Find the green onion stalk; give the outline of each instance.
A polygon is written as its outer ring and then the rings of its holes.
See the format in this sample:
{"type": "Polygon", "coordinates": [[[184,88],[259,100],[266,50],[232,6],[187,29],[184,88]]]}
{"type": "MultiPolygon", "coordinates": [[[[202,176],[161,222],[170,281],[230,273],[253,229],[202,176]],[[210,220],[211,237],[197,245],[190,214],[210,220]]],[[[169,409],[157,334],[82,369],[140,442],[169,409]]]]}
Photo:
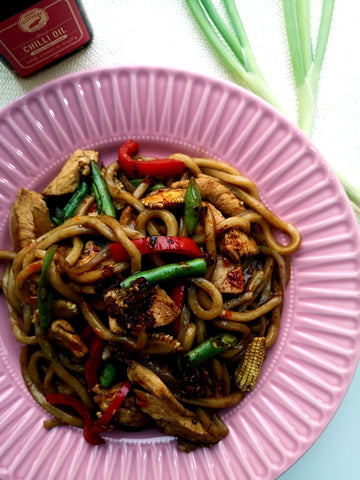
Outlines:
{"type": "MultiPolygon", "coordinates": [[[[283,109],[268,85],[256,62],[254,57],[239,15],[231,15],[230,19],[240,36],[234,38],[221,18],[212,2],[208,0],[186,0],[188,6],[204,35],[226,65],[239,79],[239,83],[246,88],[250,90],[274,106],[274,107],[283,112],[283,109]]],[[[228,0],[224,3],[228,4],[228,9],[237,12],[234,2],[232,0],[228,0]]]]}
{"type": "MultiPolygon", "coordinates": [[[[315,118],[320,75],[328,41],[332,20],[335,0],[323,0],[318,35],[314,49],[312,42],[311,27],[311,9],[310,0],[282,0],[285,24],[293,73],[296,87],[298,103],[298,127],[310,137],[312,132],[315,118]]],[[[334,169],[336,174],[349,198],[355,205],[360,206],[360,191],[338,171],[334,169]]]]}
{"type": "Polygon", "coordinates": [[[316,105],[320,74],[324,58],[330,30],[334,6],[334,0],[323,0],[319,31],[315,49],[313,48],[311,34],[311,29],[310,0],[282,0],[285,24],[292,66],[296,87],[298,99],[298,125],[309,137],[313,129],[313,124],[316,111],[316,105]]]}
{"type": "MultiPolygon", "coordinates": [[[[320,75],[323,63],[332,21],[335,0],[323,0],[318,33],[314,47],[312,41],[310,0],[282,0],[284,20],[297,97],[298,111],[297,123],[300,129],[310,137],[312,133],[316,109],[320,75]]],[[[266,81],[257,63],[237,7],[235,0],[222,0],[227,22],[223,19],[212,0],[185,0],[193,16],[204,35],[224,63],[237,77],[240,84],[262,98],[283,113],[285,113],[283,108],[266,81]]],[[[360,191],[338,172],[336,173],[350,200],[360,208],[360,191]]]]}

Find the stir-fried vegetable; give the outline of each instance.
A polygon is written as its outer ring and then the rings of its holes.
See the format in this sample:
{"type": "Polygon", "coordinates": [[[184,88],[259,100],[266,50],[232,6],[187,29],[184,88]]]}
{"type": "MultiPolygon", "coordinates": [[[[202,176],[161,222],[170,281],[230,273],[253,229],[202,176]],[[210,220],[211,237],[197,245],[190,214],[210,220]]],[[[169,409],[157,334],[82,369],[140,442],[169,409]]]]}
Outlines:
{"type": "Polygon", "coordinates": [[[108,425],[115,414],[122,404],[132,387],[130,380],[125,380],[121,387],[119,389],[106,411],[102,415],[95,423],[92,429],[92,433],[96,434],[103,430],[108,425]]]}
{"type": "Polygon", "coordinates": [[[37,293],[38,303],[39,319],[40,325],[43,331],[46,331],[49,327],[52,321],[50,312],[50,308],[53,295],[52,287],[49,283],[48,278],[48,274],[51,263],[57,248],[55,244],[52,247],[48,249],[45,255],[41,272],[37,293]]]}
{"type": "Polygon", "coordinates": [[[185,262],[168,264],[163,266],[148,270],[139,272],[128,277],[119,284],[123,288],[129,288],[132,282],[138,278],[145,278],[150,283],[156,283],[188,276],[193,276],[204,275],[207,270],[206,261],[202,258],[197,258],[185,262]]]}
{"type": "Polygon", "coordinates": [[[93,428],[94,426],[92,415],[89,409],[79,400],[70,395],[61,393],[48,393],[45,397],[47,402],[53,405],[64,405],[69,406],[75,409],[77,413],[81,416],[84,422],[84,427],[83,434],[84,438],[89,444],[94,445],[99,445],[104,443],[104,441],[93,428]]]}
{"type": "Polygon", "coordinates": [[[185,357],[190,367],[194,367],[202,363],[218,354],[223,352],[235,346],[237,342],[237,337],[231,334],[220,334],[216,336],[208,339],[203,342],[195,348],[186,354],[185,357]]]}
{"type": "Polygon", "coordinates": [[[185,297],[186,291],[186,287],[185,283],[181,283],[177,282],[171,289],[170,295],[176,306],[180,308],[181,309],[183,305],[185,297]]]}
{"type": "Polygon", "coordinates": [[[107,362],[100,376],[100,382],[103,388],[109,388],[113,382],[116,374],[116,370],[113,364],[109,362],[107,362]]]}
{"type": "MultiPolygon", "coordinates": [[[[162,182],[158,181],[157,181],[151,185],[148,189],[147,192],[152,192],[162,188],[164,188],[164,184],[162,182]]],[[[138,179],[134,179],[130,180],[130,182],[134,187],[138,187],[143,181],[143,178],[136,178],[138,179]]]]}
{"type": "Polygon", "coordinates": [[[76,211],[87,194],[88,195],[90,192],[90,188],[86,182],[84,180],[80,181],[78,186],[59,216],[52,218],[54,222],[58,225],[70,218],[73,217],[76,211]]]}
{"type": "MultiPolygon", "coordinates": [[[[185,237],[157,236],[151,236],[132,240],[134,244],[138,249],[142,255],[153,253],[172,253],[181,254],[191,258],[201,257],[201,251],[195,242],[190,238],[185,237]]],[[[127,251],[121,243],[112,243],[109,247],[113,260],[118,262],[123,261],[129,258],[129,255],[127,251]]]]}
{"type": "Polygon", "coordinates": [[[92,160],[91,163],[91,168],[93,180],[92,188],[95,196],[99,212],[100,213],[116,218],[116,211],[109,192],[106,184],[104,179],[101,174],[100,170],[96,162],[92,160]]]}
{"type": "Polygon", "coordinates": [[[97,372],[101,362],[101,356],[105,345],[105,341],[101,338],[94,334],[90,342],[89,352],[89,356],[85,364],[85,377],[87,384],[88,390],[91,390],[98,382],[98,377],[97,372]]]}
{"type": "Polygon", "coordinates": [[[184,163],[179,160],[168,158],[145,160],[138,160],[131,157],[138,153],[138,143],[132,140],[126,140],[120,147],[118,151],[118,158],[121,168],[127,175],[136,177],[140,176],[163,177],[184,173],[184,163]]]}
{"type": "Polygon", "coordinates": [[[185,225],[189,233],[192,235],[199,221],[201,211],[201,207],[202,199],[200,190],[193,176],[189,181],[185,196],[184,203],[184,219],[185,225]]]}

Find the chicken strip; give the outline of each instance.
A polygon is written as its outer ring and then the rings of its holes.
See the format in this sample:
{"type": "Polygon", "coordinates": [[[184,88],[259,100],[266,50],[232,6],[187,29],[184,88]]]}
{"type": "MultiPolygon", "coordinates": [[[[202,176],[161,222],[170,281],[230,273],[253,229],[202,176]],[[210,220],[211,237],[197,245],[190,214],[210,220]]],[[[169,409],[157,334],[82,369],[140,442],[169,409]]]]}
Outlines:
{"type": "Polygon", "coordinates": [[[36,226],[34,218],[34,209],[40,211],[50,218],[48,208],[41,194],[33,191],[20,188],[17,193],[15,201],[11,206],[10,210],[9,227],[10,237],[15,251],[19,251],[37,237],[36,226]]]}
{"type": "Polygon", "coordinates": [[[226,232],[223,238],[220,243],[219,247],[222,252],[227,255],[233,260],[238,262],[242,256],[252,256],[258,254],[259,250],[256,241],[245,233],[238,229],[233,228],[226,232]]]}
{"type": "Polygon", "coordinates": [[[139,384],[149,392],[137,389],[134,390],[137,397],[137,403],[143,412],[150,416],[156,423],[166,434],[178,437],[189,441],[196,444],[213,444],[219,442],[222,436],[216,425],[210,421],[208,425],[204,426],[197,415],[193,412],[185,408],[174,396],[168,388],[156,374],[146,367],[134,361],[131,361],[128,368],[128,378],[134,384],[139,384]]]}
{"type": "Polygon", "coordinates": [[[92,159],[98,164],[98,152],[91,150],[84,150],[77,149],[70,157],[62,168],[60,172],[50,183],[44,190],[42,194],[49,196],[55,196],[72,193],[75,191],[80,181],[82,176],[90,176],[91,170],[90,164],[92,159]]]}
{"type": "MultiPolygon", "coordinates": [[[[219,244],[220,251],[225,255],[231,258],[234,262],[239,262],[242,256],[252,256],[258,254],[259,250],[256,241],[238,228],[231,228],[225,232],[219,244]]],[[[211,211],[215,220],[216,225],[220,224],[225,218],[220,211],[210,203],[206,204],[211,211]]]]}
{"type": "Polygon", "coordinates": [[[64,348],[73,353],[77,358],[81,358],[85,356],[88,351],[88,349],[79,335],[75,331],[69,322],[63,319],[59,319],[52,322],[49,334],[51,339],[52,339],[62,346],[64,348]]]}
{"type": "Polygon", "coordinates": [[[232,263],[225,257],[218,255],[216,265],[211,280],[221,293],[226,294],[230,294],[235,295],[239,294],[243,291],[244,287],[244,279],[241,266],[232,263]]]}

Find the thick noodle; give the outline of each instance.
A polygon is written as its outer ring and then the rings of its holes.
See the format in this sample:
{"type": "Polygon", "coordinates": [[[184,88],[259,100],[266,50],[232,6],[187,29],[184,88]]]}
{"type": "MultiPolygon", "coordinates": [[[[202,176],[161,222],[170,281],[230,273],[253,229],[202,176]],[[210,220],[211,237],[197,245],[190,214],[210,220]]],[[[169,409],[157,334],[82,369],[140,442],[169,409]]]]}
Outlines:
{"type": "MultiPolygon", "coordinates": [[[[248,391],[254,388],[268,349],[275,344],[281,325],[282,308],[290,273],[290,257],[300,248],[301,236],[295,226],[279,217],[262,203],[255,183],[229,164],[216,160],[175,153],[164,161],[164,176],[159,178],[125,173],[118,160],[100,168],[103,184],[99,187],[89,173],[82,173],[82,178],[90,188],[70,219],[54,222],[57,213],[69,199],[67,195],[39,196],[47,209],[40,225],[26,225],[29,237],[17,251],[0,250],[0,261],[7,263],[0,283],[8,306],[10,325],[15,339],[23,345],[20,357],[21,370],[27,387],[35,400],[54,417],[43,424],[48,429],[65,423],[84,429],[84,437],[94,440],[99,433],[87,424],[108,416],[106,429],[140,429],[156,426],[168,434],[179,437],[179,448],[187,450],[216,443],[228,434],[228,429],[216,412],[237,405],[248,391]],[[81,403],[87,413],[48,402],[50,392],[81,403]],[[104,200],[100,200],[99,188],[106,188],[117,215],[104,214],[104,200]],[[130,389],[121,407],[109,413],[109,404],[128,384],[130,389]],[[196,264],[203,269],[179,275],[168,272],[175,266],[178,272],[196,264]],[[166,174],[166,167],[173,162],[184,163],[177,173],[166,174]],[[198,211],[195,228],[189,228],[188,221],[198,211]],[[138,277],[134,282],[122,283],[134,274],[138,277]],[[200,200],[189,188],[199,189],[200,200]],[[147,276],[154,269],[157,276],[147,276]]],[[[132,159],[134,168],[142,162],[151,162],[153,158],[137,156],[132,159]]],[[[16,201],[11,211],[12,223],[18,214],[16,201]]],[[[30,206],[25,213],[31,219],[34,207],[30,206]]],[[[19,233],[11,230],[12,239],[19,233]]]]}

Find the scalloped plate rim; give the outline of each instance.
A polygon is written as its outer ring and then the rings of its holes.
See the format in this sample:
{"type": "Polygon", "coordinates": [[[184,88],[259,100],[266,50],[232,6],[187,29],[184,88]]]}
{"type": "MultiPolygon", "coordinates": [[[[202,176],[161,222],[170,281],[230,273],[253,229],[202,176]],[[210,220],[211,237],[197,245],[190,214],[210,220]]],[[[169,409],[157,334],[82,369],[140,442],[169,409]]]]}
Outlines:
{"type": "MultiPolygon", "coordinates": [[[[304,133],[299,130],[280,113],[267,103],[250,92],[228,81],[218,78],[211,77],[193,72],[178,69],[153,66],[121,66],[99,67],[72,73],[53,80],[26,93],[0,111],[0,120],[4,118],[16,109],[20,110],[26,107],[27,102],[32,98],[45,91],[53,89],[65,82],[73,83],[83,78],[90,77],[92,78],[105,71],[113,74],[119,71],[129,71],[136,75],[136,72],[145,72],[155,74],[161,72],[174,75],[181,75],[193,79],[200,79],[206,83],[221,85],[226,90],[230,90],[234,92],[239,91],[248,103],[250,101],[260,106],[262,110],[271,112],[276,118],[281,119],[283,123],[288,124],[292,134],[297,136],[301,142],[313,150],[317,158],[318,163],[322,165],[323,170],[327,170],[327,182],[332,183],[334,189],[339,192],[339,197],[338,202],[342,203],[346,211],[349,228],[357,228],[356,221],[349,202],[342,190],[342,186],[326,161],[306,137],[304,133]]],[[[313,434],[311,443],[305,441],[294,456],[289,455],[286,465],[270,468],[272,473],[278,475],[282,473],[292,465],[314,442],[326,427],[337,409],[350,383],[360,357],[359,352],[352,357],[351,368],[347,368],[347,381],[345,387],[337,397],[337,401],[333,405],[331,415],[327,414],[326,421],[322,421],[316,431],[315,435],[313,434]]],[[[357,240],[357,248],[359,249],[360,244],[358,235],[357,240]]],[[[251,402],[251,396],[249,396],[246,402],[251,402]]],[[[132,439],[129,443],[133,443],[132,439]]]]}

